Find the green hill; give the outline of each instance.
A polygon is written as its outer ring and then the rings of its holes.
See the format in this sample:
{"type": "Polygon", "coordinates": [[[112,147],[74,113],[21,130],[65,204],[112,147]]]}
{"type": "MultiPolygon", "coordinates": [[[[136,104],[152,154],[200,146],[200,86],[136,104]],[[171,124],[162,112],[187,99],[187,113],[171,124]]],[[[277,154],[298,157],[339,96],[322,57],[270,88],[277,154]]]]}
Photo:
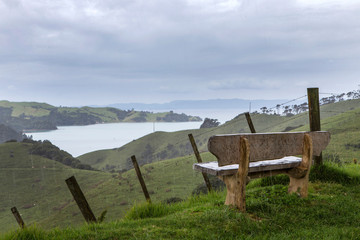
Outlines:
{"type": "MultiPolygon", "coordinates": [[[[161,218],[136,220],[137,212],[145,211],[150,217],[153,210],[142,210],[141,206],[128,212],[134,203],[144,202],[144,198],[134,170],[118,173],[114,173],[74,169],[52,160],[30,153],[30,143],[19,143],[13,142],[0,144],[0,212],[0,232],[16,229],[17,225],[10,211],[10,207],[17,206],[26,224],[31,225],[35,223],[39,227],[47,229],[54,227],[80,226],[84,221],[67,188],[64,180],[74,174],[96,216],[100,216],[103,211],[107,210],[105,224],[86,226],[80,229],[54,230],[43,238],[64,238],[65,234],[70,238],[114,239],[124,235],[128,238],[141,238],[145,228],[151,238],[205,238],[232,238],[236,236],[262,238],[287,238],[289,234],[295,238],[319,237],[324,238],[331,236],[339,237],[358,236],[357,223],[360,218],[358,199],[360,195],[358,188],[359,165],[345,166],[343,162],[351,162],[359,156],[360,124],[357,120],[360,113],[359,100],[351,100],[322,106],[322,128],[332,133],[331,142],[324,153],[324,160],[343,164],[348,175],[337,175],[335,170],[328,174],[330,183],[320,183],[325,179],[312,178],[309,199],[302,200],[286,194],[286,186],[276,185],[284,180],[280,177],[266,182],[272,186],[264,187],[263,181],[256,181],[249,185],[248,214],[244,215],[234,212],[223,205],[224,193],[203,198],[194,198],[173,208],[160,206],[161,218]],[[133,216],[129,219],[112,222],[125,216],[127,212],[133,216]],[[221,224],[226,224],[226,230],[218,230],[221,224]],[[208,226],[205,231],[199,230],[204,225],[208,226]],[[302,227],[295,228],[300,222],[302,227]]],[[[113,153],[114,164],[123,165],[128,169],[132,165],[126,161],[128,157],[134,154],[141,160],[141,146],[154,156],[166,149],[169,158],[179,150],[189,151],[187,134],[192,132],[197,140],[201,150],[205,151],[207,137],[214,134],[249,131],[244,116],[241,115],[217,128],[181,131],[173,133],[158,132],[144,137],[116,150],[99,152],[113,153]],[[117,152],[126,153],[125,161],[121,162],[117,152]]],[[[172,198],[186,199],[197,186],[203,182],[201,175],[191,169],[195,159],[193,155],[187,155],[182,157],[154,162],[141,167],[142,172],[153,202],[157,203],[172,198]]],[[[307,114],[285,117],[273,115],[257,114],[252,116],[255,127],[259,132],[274,129],[284,130],[290,127],[293,131],[307,130],[307,114]]],[[[203,161],[215,160],[211,153],[202,152],[203,161]]],[[[103,163],[98,162],[91,165],[98,167],[103,163]]]]}
{"type": "MultiPolygon", "coordinates": [[[[329,160],[338,163],[351,162],[360,160],[360,123],[358,120],[360,113],[360,108],[356,108],[356,109],[324,119],[321,122],[322,126],[322,130],[330,131],[331,135],[331,141],[325,152],[324,156],[329,160]]],[[[309,126],[304,126],[295,130],[301,131],[305,131],[309,126]]]]}
{"type": "Polygon", "coordinates": [[[23,135],[22,134],[7,126],[3,124],[0,124],[0,143],[1,143],[12,140],[21,141],[23,139],[23,135]]]}
{"type": "MultiPolygon", "coordinates": [[[[201,129],[197,129],[174,132],[156,132],[133,141],[119,148],[92,152],[78,157],[83,163],[88,164],[97,169],[104,170],[113,170],[126,171],[132,167],[129,157],[135,154],[141,164],[159,161],[165,159],[188,155],[193,152],[188,139],[188,134],[192,133],[197,143],[199,150],[203,152],[207,150],[207,141],[210,136],[217,134],[228,134],[246,132],[250,132],[245,116],[241,113],[240,115],[216,128],[201,129]]],[[[346,125],[336,123],[337,119],[344,119],[341,121],[353,121],[356,126],[351,126],[355,131],[345,131],[349,133],[352,132],[353,137],[348,139],[360,144],[358,126],[357,124],[357,111],[360,107],[360,99],[357,99],[328,104],[321,106],[321,118],[323,130],[329,130],[333,135],[341,133],[341,128],[347,128],[346,125]],[[329,128],[329,124],[334,121],[333,125],[338,127],[340,130],[329,128]]],[[[276,115],[258,114],[252,114],[251,117],[257,132],[276,132],[300,130],[305,131],[309,131],[308,120],[308,113],[307,112],[289,117],[276,115]]],[[[337,154],[342,157],[345,161],[349,161],[353,158],[354,154],[347,155],[343,152],[335,153],[335,148],[331,147],[331,155],[337,154]]],[[[337,145],[339,141],[343,141],[344,139],[337,141],[338,137],[334,137],[333,143],[337,145]]],[[[349,145],[350,149],[355,148],[349,145]]],[[[344,146],[341,150],[345,150],[344,146]]]]}
{"type": "MultiPolygon", "coordinates": [[[[207,141],[209,137],[215,134],[249,132],[245,117],[242,115],[216,128],[209,128],[186,130],[174,132],[156,132],[133,141],[119,148],[107,150],[102,150],[88,153],[78,157],[82,162],[90,165],[97,169],[106,170],[117,170],[124,171],[131,168],[129,157],[135,154],[137,157],[139,162],[143,164],[186,155],[192,154],[193,150],[188,139],[188,134],[193,133],[200,151],[207,151],[207,141]]],[[[257,114],[253,119],[255,125],[275,125],[280,123],[283,118],[279,116],[261,114],[257,114]]]]}
{"type": "Polygon", "coordinates": [[[286,183],[281,176],[269,179],[259,179],[252,182],[247,186],[247,212],[243,213],[224,205],[225,192],[217,192],[206,195],[190,197],[185,201],[169,205],[157,202],[152,204],[143,203],[138,204],[128,211],[125,218],[110,222],[93,224],[85,224],[80,227],[69,226],[64,229],[54,229],[45,231],[38,226],[19,231],[10,232],[3,236],[3,240],[18,239],[153,239],[358,239],[360,232],[358,225],[360,218],[360,205],[357,199],[360,197],[360,190],[358,186],[360,182],[359,165],[351,165],[342,168],[325,165],[325,167],[312,169],[310,176],[309,197],[301,199],[295,194],[288,195],[286,183]],[[320,172],[322,177],[318,178],[320,172]]]}
{"type": "Polygon", "coordinates": [[[0,122],[9,126],[19,131],[28,130],[49,130],[56,129],[57,126],[86,125],[100,123],[129,122],[148,122],[146,121],[170,122],[201,121],[201,118],[172,112],[156,113],[141,111],[127,110],[123,110],[107,107],[101,108],[83,107],[79,108],[73,107],[55,107],[45,103],[27,102],[18,102],[0,101],[0,122]]]}
{"type": "MultiPolygon", "coordinates": [[[[9,209],[16,205],[26,224],[36,224],[44,228],[75,226],[79,226],[84,222],[83,218],[70,193],[64,181],[74,174],[96,216],[99,217],[104,210],[108,210],[106,216],[106,221],[116,220],[124,216],[127,210],[136,202],[143,202],[144,198],[134,170],[120,174],[74,169],[52,160],[37,155],[29,154],[30,144],[26,143],[0,143],[0,232],[6,231],[17,228],[17,224],[9,209]]],[[[201,175],[192,171],[192,165],[195,160],[193,156],[172,159],[151,164],[141,168],[152,199],[157,202],[176,197],[185,198],[190,195],[194,188],[202,182],[201,175]]],[[[206,153],[203,157],[207,160],[215,160],[210,154],[206,153]]]]}

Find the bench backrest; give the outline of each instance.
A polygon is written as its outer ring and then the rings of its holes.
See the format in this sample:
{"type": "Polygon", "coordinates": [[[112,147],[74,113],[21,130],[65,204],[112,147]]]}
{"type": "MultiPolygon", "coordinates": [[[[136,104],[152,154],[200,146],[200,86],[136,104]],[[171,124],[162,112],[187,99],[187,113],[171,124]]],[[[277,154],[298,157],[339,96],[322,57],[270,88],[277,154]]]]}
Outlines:
{"type": "Polygon", "coordinates": [[[255,133],[253,134],[249,133],[239,134],[217,135],[210,137],[208,144],[209,151],[217,157],[219,166],[222,166],[239,163],[240,159],[240,138],[244,137],[248,139],[250,147],[250,162],[265,160],[269,160],[282,158],[286,156],[297,155],[301,155],[304,136],[304,134],[308,133],[312,139],[313,145],[313,155],[319,156],[322,151],[327,146],[330,141],[330,133],[325,131],[316,131],[314,132],[297,132],[275,133],[255,133]]]}

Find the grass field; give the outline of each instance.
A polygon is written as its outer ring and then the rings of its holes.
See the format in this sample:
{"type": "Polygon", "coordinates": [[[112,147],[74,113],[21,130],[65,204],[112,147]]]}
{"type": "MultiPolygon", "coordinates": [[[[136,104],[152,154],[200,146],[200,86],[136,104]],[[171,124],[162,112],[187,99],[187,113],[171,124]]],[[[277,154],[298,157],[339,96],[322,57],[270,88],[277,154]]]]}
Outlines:
{"type": "MultiPolygon", "coordinates": [[[[78,226],[83,223],[83,219],[65,183],[66,179],[74,174],[96,216],[100,216],[103,211],[107,209],[106,221],[116,220],[124,216],[126,212],[134,203],[144,201],[144,197],[134,169],[121,174],[96,171],[87,171],[69,168],[57,162],[28,153],[29,145],[21,143],[6,143],[0,145],[0,200],[0,233],[18,227],[10,211],[11,207],[16,206],[27,224],[35,224],[46,229],[54,227],[78,226]]],[[[158,162],[141,167],[151,198],[155,201],[162,201],[175,197],[183,199],[190,195],[194,188],[202,182],[201,174],[192,171],[192,165],[195,161],[193,155],[179,158],[158,162]]],[[[209,161],[215,159],[208,153],[203,154],[204,161],[209,161]]]]}
{"type": "Polygon", "coordinates": [[[51,112],[49,111],[55,108],[55,107],[45,103],[27,102],[12,102],[6,101],[2,100],[4,101],[0,101],[0,107],[11,108],[12,108],[12,112],[11,116],[14,117],[18,117],[22,114],[29,117],[30,116],[39,117],[46,116],[51,112]]]}
{"type": "Polygon", "coordinates": [[[247,212],[244,214],[224,205],[225,192],[217,192],[206,195],[190,197],[185,201],[169,205],[157,202],[152,204],[140,203],[129,210],[125,218],[106,223],[92,224],[86,224],[80,227],[70,227],[63,229],[44,230],[37,225],[24,230],[10,232],[3,234],[2,239],[115,239],[359,239],[360,231],[358,224],[360,220],[360,204],[357,200],[360,196],[360,190],[358,186],[360,182],[360,165],[349,165],[341,168],[337,166],[327,165],[319,169],[312,170],[309,198],[302,199],[295,195],[287,194],[286,180],[281,176],[253,181],[247,187],[247,212]],[[318,178],[320,172],[322,177],[318,178]]]}

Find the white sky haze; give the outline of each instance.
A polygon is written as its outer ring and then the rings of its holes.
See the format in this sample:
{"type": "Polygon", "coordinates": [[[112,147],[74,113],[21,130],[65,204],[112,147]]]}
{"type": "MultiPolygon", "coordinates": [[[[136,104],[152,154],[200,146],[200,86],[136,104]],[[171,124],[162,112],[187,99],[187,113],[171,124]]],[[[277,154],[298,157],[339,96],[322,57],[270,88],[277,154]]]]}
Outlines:
{"type": "Polygon", "coordinates": [[[266,0],[117,0],[0,0],[0,99],[14,101],[35,101],[67,106],[94,105],[127,102],[161,103],[174,100],[228,98],[259,99],[290,99],[306,94],[306,87],[319,87],[321,92],[332,92],[339,93],[358,89],[360,69],[360,1],[320,0],[266,0]]]}

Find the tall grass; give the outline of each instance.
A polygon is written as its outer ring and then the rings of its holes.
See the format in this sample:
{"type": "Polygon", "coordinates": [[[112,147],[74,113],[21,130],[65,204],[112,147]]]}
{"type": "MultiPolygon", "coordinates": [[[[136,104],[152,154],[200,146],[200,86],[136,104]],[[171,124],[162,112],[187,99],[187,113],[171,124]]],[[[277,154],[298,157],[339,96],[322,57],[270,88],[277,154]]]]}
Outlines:
{"type": "Polygon", "coordinates": [[[127,213],[125,216],[125,219],[134,219],[132,220],[139,219],[161,217],[167,215],[170,211],[170,209],[168,205],[164,203],[152,203],[144,202],[146,203],[137,204],[132,207],[127,213]]]}
{"type": "MultiPolygon", "coordinates": [[[[326,166],[320,169],[326,175],[335,175],[324,182],[314,175],[315,182],[310,183],[309,197],[304,199],[300,198],[295,194],[287,194],[287,185],[279,184],[264,186],[258,186],[255,181],[247,187],[247,195],[246,199],[247,213],[240,213],[236,209],[224,205],[225,192],[212,192],[206,195],[195,195],[184,201],[172,204],[160,203],[138,203],[127,213],[126,218],[108,223],[86,224],[79,228],[54,229],[49,231],[33,228],[9,233],[2,239],[6,240],[13,239],[359,239],[360,231],[358,224],[360,220],[360,189],[356,181],[350,181],[346,180],[353,177],[359,178],[360,174],[352,173],[359,170],[358,166],[352,165],[337,172],[334,166],[326,166]],[[338,182],[334,182],[333,177],[347,175],[348,179],[340,177],[338,182]]],[[[261,183],[261,178],[256,182],[261,183]]]]}

